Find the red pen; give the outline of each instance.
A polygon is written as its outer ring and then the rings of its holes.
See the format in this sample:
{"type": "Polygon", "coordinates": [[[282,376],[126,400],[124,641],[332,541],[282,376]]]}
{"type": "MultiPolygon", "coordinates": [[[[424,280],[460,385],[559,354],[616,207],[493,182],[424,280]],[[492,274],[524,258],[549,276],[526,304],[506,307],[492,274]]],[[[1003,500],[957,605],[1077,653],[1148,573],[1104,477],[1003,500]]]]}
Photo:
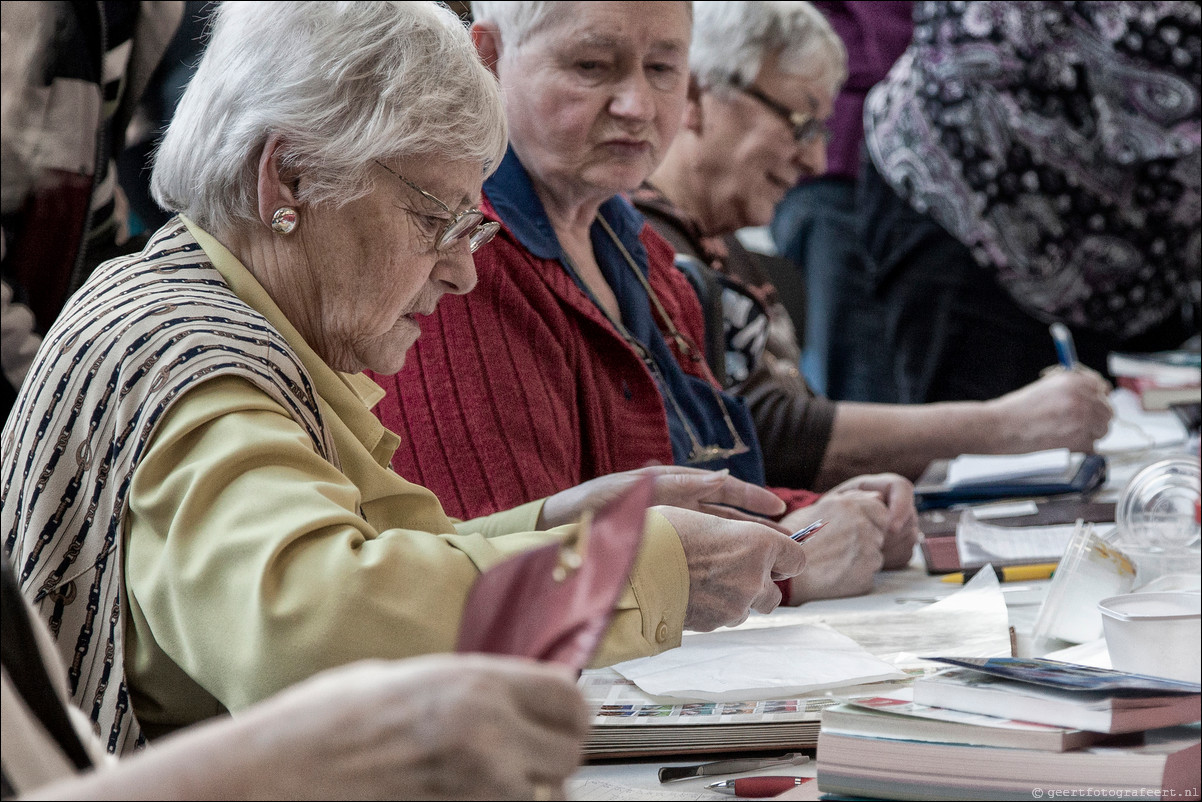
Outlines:
{"type": "Polygon", "coordinates": [[[807,778],[788,776],[757,776],[730,780],[725,780],[709,784],[705,788],[719,793],[748,798],[756,798],[773,797],[806,783],[813,778],[807,778]]]}

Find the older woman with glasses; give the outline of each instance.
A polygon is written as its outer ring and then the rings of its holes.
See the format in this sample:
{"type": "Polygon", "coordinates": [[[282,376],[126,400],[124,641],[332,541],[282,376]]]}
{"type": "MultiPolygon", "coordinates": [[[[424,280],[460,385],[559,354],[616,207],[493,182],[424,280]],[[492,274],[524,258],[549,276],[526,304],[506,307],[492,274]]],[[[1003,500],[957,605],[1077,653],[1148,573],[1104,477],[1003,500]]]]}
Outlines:
{"type": "MultiPolygon", "coordinates": [[[[461,523],[450,520],[432,491],[397,477],[388,462],[400,443],[368,410],[383,392],[359,371],[396,372],[442,296],[466,293],[477,282],[472,256],[499,228],[476,209],[483,181],[505,154],[506,129],[500,93],[455,15],[435,3],[223,4],[209,47],[158,152],[152,182],[158,202],[178,212],[141,254],[102,265],[49,332],[4,432],[2,520],[5,542],[23,590],[54,633],[71,668],[72,696],[99,723],[110,751],[252,702],[318,671],[365,657],[395,657],[453,650],[465,599],[479,572],[508,554],[564,536],[582,513],[633,480],[632,475],[609,477],[499,514],[461,523]]],[[[781,501],[759,488],[709,472],[660,467],[655,499],[673,505],[649,514],[642,551],[599,658],[603,663],[678,645],[682,627],[709,629],[773,607],[780,599],[772,578],[795,575],[805,561],[801,547],[764,523],[705,515],[735,506],[753,513],[779,514],[781,501]]],[[[451,348],[467,348],[475,330],[442,332],[451,348]]],[[[447,455],[439,443],[405,445],[447,455]]]]}
{"type": "Polygon", "coordinates": [[[1061,447],[1086,452],[1106,432],[1111,413],[1106,382],[1090,370],[1058,371],[1014,393],[989,401],[912,405],[835,402],[814,394],[798,370],[801,353],[794,326],[761,262],[732,236],[738,228],[768,224],[775,206],[797,180],[823,174],[826,163],[826,122],[847,69],[845,51],[831,25],[807,2],[747,3],[731,1],[698,4],[690,63],[696,90],[688,100],[681,129],[662,163],[632,199],[657,230],[681,253],[703,261],[698,271],[719,273],[700,282],[721,289],[704,295],[720,325],[720,346],[710,355],[728,388],[746,398],[764,447],[769,482],[825,490],[864,472],[890,471],[915,479],[932,460],[967,453],[1011,453],[1061,447]],[[761,353],[748,353],[755,334],[764,331],[761,353]],[[747,309],[763,304],[768,317],[750,315],[747,309]]]}
{"type": "MultiPolygon", "coordinates": [[[[447,300],[423,325],[428,331],[455,334],[422,338],[403,373],[375,377],[389,394],[376,410],[387,427],[420,442],[440,442],[450,455],[474,450],[479,464],[447,459],[433,450],[401,448],[392,462],[400,474],[433,487],[450,509],[463,516],[479,515],[553,493],[582,481],[655,462],[724,470],[751,483],[764,484],[764,463],[752,421],[740,399],[723,392],[705,363],[703,320],[692,288],[673,265],[673,251],[620,194],[637,188],[659,164],[678,129],[689,90],[690,3],[507,3],[473,3],[473,37],[482,56],[498,76],[506,97],[511,146],[498,170],[484,185],[486,218],[502,225],[497,237],[475,254],[479,283],[473,293],[447,300]]],[[[888,549],[891,562],[908,560],[917,528],[909,484],[898,477],[868,477],[821,498],[802,490],[778,490],[789,510],[780,523],[791,530],[820,517],[831,521],[808,548],[822,553],[783,591],[791,601],[866,592],[888,549]]]]}

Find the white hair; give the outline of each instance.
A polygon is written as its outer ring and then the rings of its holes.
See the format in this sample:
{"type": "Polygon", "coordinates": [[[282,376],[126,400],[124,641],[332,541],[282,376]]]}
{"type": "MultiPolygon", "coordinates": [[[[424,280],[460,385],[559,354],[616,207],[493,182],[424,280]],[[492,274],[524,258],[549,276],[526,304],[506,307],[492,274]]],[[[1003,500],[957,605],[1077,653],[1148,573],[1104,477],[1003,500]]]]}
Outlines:
{"type": "Polygon", "coordinates": [[[300,202],[346,203],[369,192],[371,161],[431,155],[458,161],[478,161],[486,175],[496,168],[506,149],[507,129],[497,80],[480,61],[463,24],[449,9],[433,2],[231,2],[220,5],[207,49],[181,101],[155,158],[151,192],[162,206],[183,213],[215,233],[257,219],[257,171],[263,148],[270,135],[278,134],[285,143],[280,163],[305,175],[300,202]]]}
{"type": "Polygon", "coordinates": [[[847,78],[847,57],[845,47],[830,24],[814,6],[807,2],[741,2],[697,0],[694,4],[693,38],[690,53],[690,72],[704,87],[719,91],[749,86],[756,78],[766,60],[776,56],[778,69],[788,74],[812,76],[826,73],[833,81],[832,92],[836,91],[847,78]]]}
{"type": "Polygon", "coordinates": [[[571,4],[566,2],[550,2],[546,0],[515,0],[508,2],[470,2],[473,21],[488,22],[496,25],[506,46],[514,48],[518,47],[533,33],[542,28],[567,11],[571,4]]]}
{"type": "MultiPolygon", "coordinates": [[[[508,0],[499,2],[478,2],[474,1],[470,3],[473,20],[492,23],[496,25],[506,46],[513,48],[520,47],[531,34],[562,17],[570,16],[573,7],[584,4],[560,1],[550,2],[546,0],[508,0]]],[[[691,13],[692,2],[685,0],[685,4],[691,13]]]]}

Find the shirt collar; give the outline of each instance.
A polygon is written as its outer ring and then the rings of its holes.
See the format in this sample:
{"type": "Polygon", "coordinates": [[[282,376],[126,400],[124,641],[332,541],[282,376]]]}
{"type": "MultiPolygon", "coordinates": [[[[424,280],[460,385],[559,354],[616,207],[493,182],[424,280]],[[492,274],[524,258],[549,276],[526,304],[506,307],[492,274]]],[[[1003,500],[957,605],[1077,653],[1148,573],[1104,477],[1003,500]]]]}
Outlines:
{"type": "Polygon", "coordinates": [[[334,370],[312,349],[249,270],[223,245],[193,222],[181,215],[183,222],[236,296],[268,320],[293,350],[313,381],[317,393],[331,408],[335,416],[346,424],[356,439],[363,444],[378,462],[386,465],[400,442],[399,437],[385,429],[370,410],[384,397],[386,391],[364,374],[349,374],[334,370]]]}
{"type": "MultiPolygon", "coordinates": [[[[645,181],[631,196],[632,201],[640,211],[676,229],[686,241],[689,250],[696,251],[698,256],[704,257],[712,267],[720,272],[726,272],[726,263],[730,254],[724,236],[707,236],[701,229],[697,221],[677,206],[658,188],[649,181],[645,181]]],[[[664,228],[652,225],[662,234],[664,228]]],[[[671,242],[672,237],[665,235],[671,242]]]]}
{"type": "MultiPolygon", "coordinates": [[[[526,169],[510,146],[498,169],[484,184],[484,191],[497,217],[524,248],[538,258],[562,260],[564,252],[526,169]]],[[[615,195],[602,204],[599,211],[623,243],[632,253],[644,251],[638,239],[645,221],[625,197],[615,195]]]]}

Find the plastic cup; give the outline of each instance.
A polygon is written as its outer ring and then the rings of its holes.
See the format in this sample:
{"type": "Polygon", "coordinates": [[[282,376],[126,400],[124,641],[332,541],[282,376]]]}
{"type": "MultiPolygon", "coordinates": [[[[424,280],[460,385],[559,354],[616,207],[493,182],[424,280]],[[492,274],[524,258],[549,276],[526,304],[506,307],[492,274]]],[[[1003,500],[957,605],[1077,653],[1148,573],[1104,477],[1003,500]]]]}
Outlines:
{"type": "Polygon", "coordinates": [[[1120,670],[1198,683],[1202,665],[1202,595],[1195,592],[1147,592],[1115,596],[1101,600],[1097,605],[1103,620],[1105,637],[1113,668],[1120,670]]]}
{"type": "Polygon", "coordinates": [[[1033,632],[1035,644],[1050,638],[1081,644],[1103,636],[1102,617],[1097,607],[1099,600],[1129,592],[1135,581],[1136,569],[1130,558],[1120,549],[1097,536],[1093,526],[1079,521],[1073,536],[1052,578],[1048,593],[1040,610],[1033,632]]]}

